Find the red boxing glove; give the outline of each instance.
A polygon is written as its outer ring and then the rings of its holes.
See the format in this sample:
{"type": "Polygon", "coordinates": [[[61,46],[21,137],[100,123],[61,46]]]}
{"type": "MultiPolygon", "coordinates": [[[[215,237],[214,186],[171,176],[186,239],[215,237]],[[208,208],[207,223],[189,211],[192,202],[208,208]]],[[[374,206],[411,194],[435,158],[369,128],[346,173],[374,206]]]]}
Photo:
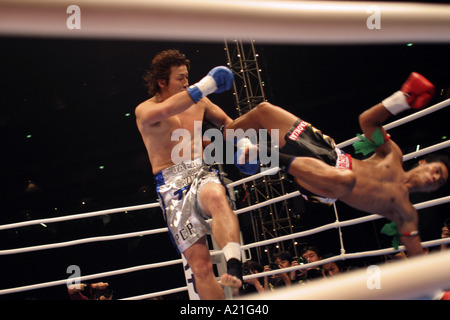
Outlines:
{"type": "Polygon", "coordinates": [[[450,300],[450,291],[445,291],[440,300],[450,300]]]}
{"type": "Polygon", "coordinates": [[[411,107],[415,109],[420,109],[426,106],[431,100],[435,92],[435,87],[431,82],[421,75],[415,72],[412,72],[409,77],[400,89],[405,94],[407,103],[411,107]]]}

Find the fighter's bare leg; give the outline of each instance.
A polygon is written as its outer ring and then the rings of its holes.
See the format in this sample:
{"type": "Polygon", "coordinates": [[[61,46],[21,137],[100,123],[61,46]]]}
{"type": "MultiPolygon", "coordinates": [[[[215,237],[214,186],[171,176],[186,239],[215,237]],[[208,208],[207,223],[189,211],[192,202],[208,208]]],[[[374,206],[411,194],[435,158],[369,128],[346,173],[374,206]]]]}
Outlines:
{"type": "Polygon", "coordinates": [[[306,157],[295,157],[290,166],[289,165],[288,173],[293,176],[297,184],[314,193],[323,197],[335,199],[341,198],[351,192],[356,182],[356,177],[352,170],[344,169],[339,169],[328,165],[317,159],[306,157]]]}
{"type": "MultiPolygon", "coordinates": [[[[356,180],[354,173],[350,170],[339,169],[328,165],[321,161],[313,158],[298,157],[292,162],[288,173],[295,177],[297,183],[306,189],[321,196],[331,198],[339,198],[349,193],[352,189],[356,180]]],[[[244,131],[252,128],[256,130],[261,129],[266,129],[270,134],[270,130],[275,129],[279,130],[279,144],[280,150],[285,144],[284,137],[298,118],[298,117],[283,109],[267,102],[263,102],[253,109],[244,115],[238,118],[226,127],[228,129],[234,129],[242,128],[244,131]]]]}
{"type": "MultiPolygon", "coordinates": [[[[225,189],[222,185],[215,183],[209,183],[203,187],[200,196],[202,206],[206,214],[212,218],[212,234],[221,249],[231,243],[231,246],[236,243],[239,247],[239,248],[235,250],[236,259],[240,262],[240,245],[239,222],[237,217],[231,208],[229,204],[225,189]]],[[[234,275],[224,274],[221,278],[221,284],[225,286],[240,287],[242,284],[241,280],[235,277],[234,275]]]]}
{"type": "MultiPolygon", "coordinates": [[[[239,128],[245,131],[251,128],[256,129],[254,130],[265,129],[270,134],[272,129],[279,130],[279,139],[278,144],[281,149],[285,144],[284,137],[298,118],[298,117],[283,109],[267,102],[263,102],[245,114],[236,119],[225,128],[235,130],[239,128]]],[[[226,136],[226,129],[225,131],[225,138],[226,136]]]]}
{"type": "Polygon", "coordinates": [[[209,183],[203,187],[200,196],[202,206],[206,214],[212,218],[212,232],[216,241],[221,248],[229,242],[240,242],[239,229],[239,223],[237,217],[229,205],[224,186],[217,183],[209,183]]]}
{"type": "Polygon", "coordinates": [[[214,274],[212,261],[205,237],[203,237],[184,251],[183,253],[193,273],[197,292],[202,300],[218,300],[225,299],[225,295],[223,290],[219,283],[216,279],[214,274]]]}

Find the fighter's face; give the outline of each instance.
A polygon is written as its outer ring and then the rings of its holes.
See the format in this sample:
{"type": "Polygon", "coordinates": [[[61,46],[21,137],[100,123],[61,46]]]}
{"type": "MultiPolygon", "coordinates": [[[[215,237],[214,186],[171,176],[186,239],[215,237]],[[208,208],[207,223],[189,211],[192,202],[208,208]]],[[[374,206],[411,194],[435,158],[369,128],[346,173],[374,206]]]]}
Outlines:
{"type": "Polygon", "coordinates": [[[433,162],[429,163],[425,162],[420,162],[418,169],[420,173],[420,177],[418,180],[418,184],[422,191],[426,192],[430,192],[434,191],[438,189],[444,185],[448,179],[449,172],[446,166],[441,162],[433,162]]]}
{"type": "Polygon", "coordinates": [[[189,84],[188,79],[189,73],[186,65],[183,65],[179,66],[173,66],[171,67],[171,71],[167,85],[167,89],[169,94],[172,95],[182,91],[186,90],[189,84]]]}

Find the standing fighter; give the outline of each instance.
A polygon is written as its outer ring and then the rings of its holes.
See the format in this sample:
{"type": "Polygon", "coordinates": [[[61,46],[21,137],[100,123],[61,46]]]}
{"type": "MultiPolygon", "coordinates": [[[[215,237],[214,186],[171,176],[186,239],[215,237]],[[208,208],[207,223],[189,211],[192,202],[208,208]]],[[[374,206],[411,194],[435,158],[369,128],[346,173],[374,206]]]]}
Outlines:
{"type": "Polygon", "coordinates": [[[159,199],[169,229],[169,233],[178,250],[184,255],[194,275],[196,289],[201,299],[224,299],[224,292],[221,286],[240,287],[242,283],[242,274],[239,226],[238,220],[231,208],[226,189],[218,172],[202,162],[202,149],[195,146],[194,139],[187,139],[181,142],[172,140],[172,133],[177,129],[184,129],[193,137],[202,129],[195,126],[193,122],[206,120],[219,127],[232,121],[219,107],[211,102],[206,96],[214,92],[218,93],[229,89],[233,81],[232,71],[224,67],[213,68],[200,82],[188,87],[188,74],[189,60],[177,50],[168,50],[160,53],[154,57],[151,67],[145,78],[152,98],[140,104],[135,110],[137,125],[147,150],[157,185],[159,199]],[[223,251],[227,264],[227,273],[223,274],[219,284],[214,275],[211,257],[205,238],[211,229],[215,239],[223,251]],[[189,144],[181,150],[190,150],[191,156],[182,154],[189,159],[177,165],[172,157],[172,150],[178,143],[189,144]],[[205,221],[212,217],[212,227],[205,221]]]}
{"type": "MultiPolygon", "coordinates": [[[[368,153],[375,152],[372,156],[364,160],[353,159],[348,155],[337,149],[333,139],[323,134],[305,121],[282,109],[269,103],[262,103],[227,126],[226,129],[279,129],[280,166],[293,177],[304,197],[314,201],[331,203],[337,199],[359,210],[382,215],[395,223],[386,229],[386,233],[403,242],[410,256],[421,254],[423,251],[418,231],[418,214],[409,199],[409,192],[430,192],[438,189],[447,181],[449,173],[448,157],[431,158],[420,161],[418,166],[407,172],[403,170],[403,155],[397,144],[392,141],[381,124],[389,117],[411,108],[418,109],[422,108],[430,101],[434,91],[434,85],[418,73],[412,73],[401,89],[380,103],[362,113],[359,117],[360,126],[365,136],[354,145],[356,152],[368,153]]],[[[240,152],[246,154],[250,148],[257,148],[248,142],[240,152]]]]}

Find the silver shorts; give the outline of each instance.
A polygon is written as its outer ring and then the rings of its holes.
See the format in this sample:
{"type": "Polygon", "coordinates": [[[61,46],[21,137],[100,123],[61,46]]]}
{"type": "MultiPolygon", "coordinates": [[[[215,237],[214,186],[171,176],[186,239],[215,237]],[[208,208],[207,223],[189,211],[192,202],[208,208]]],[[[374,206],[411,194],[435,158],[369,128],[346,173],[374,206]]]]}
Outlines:
{"type": "Polygon", "coordinates": [[[201,205],[200,196],[201,191],[205,185],[212,182],[221,184],[226,188],[218,171],[203,163],[202,159],[194,159],[165,169],[155,175],[158,196],[160,205],[163,211],[166,222],[169,229],[169,234],[177,249],[181,253],[205,235],[211,232],[211,227],[207,221],[210,217],[206,215],[201,205]]]}

